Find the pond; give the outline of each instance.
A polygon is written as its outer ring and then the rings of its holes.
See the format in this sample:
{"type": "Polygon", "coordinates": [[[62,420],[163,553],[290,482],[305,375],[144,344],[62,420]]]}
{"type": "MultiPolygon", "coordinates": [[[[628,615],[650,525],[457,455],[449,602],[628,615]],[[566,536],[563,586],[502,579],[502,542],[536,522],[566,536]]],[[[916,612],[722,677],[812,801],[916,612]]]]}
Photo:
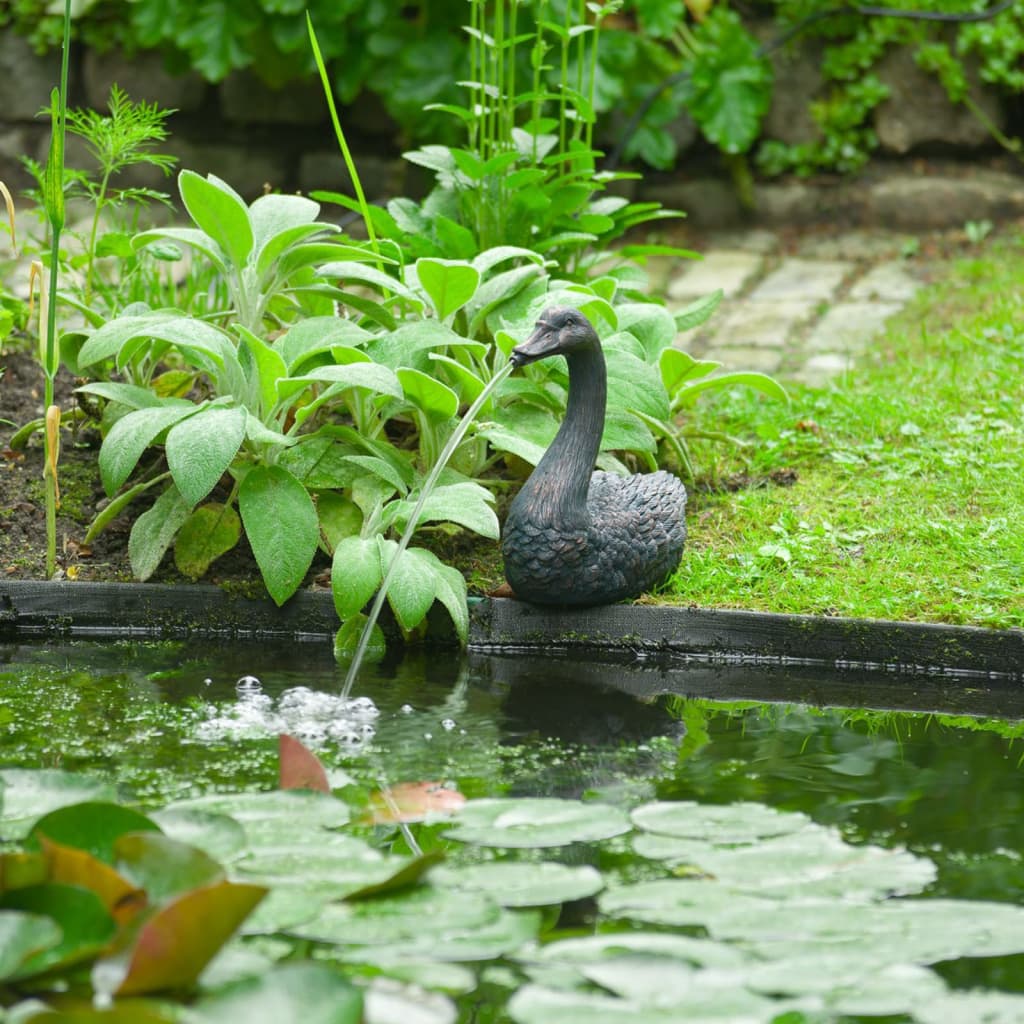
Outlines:
{"type": "MultiPolygon", "coordinates": [[[[27,641],[0,647],[0,768],[58,768],[115,782],[121,799],[149,809],[215,792],[277,786],[277,732],[287,730],[317,751],[335,787],[365,794],[384,784],[437,780],[469,797],[582,799],[584,807],[631,811],[639,837],[592,836],[555,845],[547,860],[599,868],[607,888],[597,901],[565,899],[553,948],[589,933],[715,938],[717,946],[798,975],[794,955],[817,966],[804,972],[829,975],[825,954],[849,961],[829,983],[753,981],[730,962],[730,997],[711,984],[688,1020],[819,1020],[983,1020],[980,998],[998,1021],[1024,1020],[1024,998],[966,995],[964,989],[1024,992],[1024,918],[1002,921],[997,903],[1016,914],[1024,902],[1024,727],[1018,691],[985,681],[832,674],[820,668],[767,668],[750,665],[583,662],[576,656],[404,654],[365,668],[357,688],[362,710],[345,714],[336,701],[344,674],[325,644],[302,643],[27,641]],[[921,893],[939,914],[930,924],[900,924],[898,939],[866,929],[860,910],[921,904],[921,893]],[[672,906],[674,885],[726,885],[732,909],[672,906]],[[780,938],[757,913],[766,889],[790,950],[782,959],[764,951],[780,938]],[[849,936],[834,922],[813,922],[827,899],[847,908],[849,936]],[[757,994],[726,1015],[738,989],[757,994]],[[973,918],[984,935],[955,936],[973,918]]],[[[606,949],[574,985],[560,975],[582,955],[570,949],[565,962],[517,964],[514,974],[482,975],[455,1000],[463,1019],[506,1019],[497,1008],[510,996],[515,1021],[592,1019],[666,1020],[664,1001],[647,1004],[613,968],[619,961],[606,949]],[[489,1016],[478,1009],[488,985],[497,990],[489,1016]]],[[[654,960],[630,961],[637,978],[656,960],[661,975],[647,978],[649,995],[681,966],[663,949],[654,960]]],[[[685,976],[713,980],[724,964],[690,957],[685,976]]],[[[444,845],[442,825],[422,825],[422,845],[444,845]]],[[[493,839],[475,859],[488,864],[503,843],[493,839]]],[[[386,843],[402,845],[392,829],[386,843]]]]}

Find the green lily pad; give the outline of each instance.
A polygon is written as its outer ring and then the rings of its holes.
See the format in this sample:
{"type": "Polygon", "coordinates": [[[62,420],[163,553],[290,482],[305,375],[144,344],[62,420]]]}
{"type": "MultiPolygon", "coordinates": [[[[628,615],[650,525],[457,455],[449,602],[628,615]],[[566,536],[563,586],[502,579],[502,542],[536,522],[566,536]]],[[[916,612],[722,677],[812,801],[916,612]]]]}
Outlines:
{"type": "Polygon", "coordinates": [[[436,992],[427,991],[417,985],[405,984],[391,978],[374,978],[365,993],[366,1019],[367,1024],[455,1024],[459,1012],[451,1000],[436,992]]]}
{"type": "Polygon", "coordinates": [[[62,937],[62,930],[53,919],[47,916],[15,910],[0,910],[0,981],[16,974],[23,963],[31,957],[42,953],[57,946],[62,937]]]}
{"type": "Polygon", "coordinates": [[[609,838],[630,831],[630,825],[624,812],[611,805],[550,798],[488,799],[468,801],[458,812],[452,824],[444,833],[445,837],[476,845],[515,848],[538,848],[560,846],[576,842],[591,842],[609,838]]]}
{"type": "Polygon", "coordinates": [[[237,982],[200,999],[193,1008],[196,1019],[209,1024],[280,1024],[287,1021],[301,1021],[305,1024],[359,1024],[363,1019],[363,994],[336,968],[321,963],[297,962],[277,966],[266,973],[237,982]]]}
{"type": "Polygon", "coordinates": [[[430,882],[444,888],[485,891],[498,905],[511,908],[552,905],[593,896],[605,887],[600,872],[589,866],[569,866],[551,862],[530,863],[508,862],[492,862],[468,866],[435,868],[430,874],[430,882]]]}
{"type": "Polygon", "coordinates": [[[232,860],[244,850],[247,840],[244,828],[233,818],[227,815],[203,810],[177,806],[157,811],[150,815],[152,819],[168,837],[202,850],[220,863],[232,860]]]}
{"type": "Polygon", "coordinates": [[[1022,1024],[1024,1020],[1024,996],[999,992],[972,991],[968,992],[949,992],[945,996],[915,1007],[914,1015],[919,1024],[1022,1024]]]}
{"type": "Polygon", "coordinates": [[[20,839],[27,834],[33,822],[54,809],[88,800],[112,800],[115,796],[114,788],[110,785],[84,776],[53,769],[0,769],[0,839],[20,839]]]}
{"type": "Polygon", "coordinates": [[[37,820],[26,840],[28,848],[36,848],[42,836],[57,843],[84,851],[102,862],[113,865],[115,859],[114,846],[119,837],[130,832],[149,831],[158,832],[159,828],[150,818],[134,810],[112,803],[91,801],[62,807],[47,814],[37,820]]]}
{"type": "Polygon", "coordinates": [[[715,968],[735,968],[746,962],[749,958],[737,947],[703,938],[663,933],[630,931],[594,935],[560,940],[545,945],[524,957],[529,961],[546,963],[595,963],[606,959],[636,956],[665,957],[699,966],[715,968]]]}
{"type": "Polygon", "coordinates": [[[630,819],[635,826],[645,831],[674,837],[695,839],[716,845],[752,843],[765,838],[800,831],[810,824],[810,817],[800,812],[785,812],[760,804],[743,802],[726,805],[710,805],[687,801],[673,802],[654,802],[638,807],[631,812],[630,819]]]}
{"type": "Polygon", "coordinates": [[[266,896],[240,926],[240,935],[269,935],[291,930],[315,919],[336,895],[330,884],[307,883],[303,885],[279,885],[269,890],[266,896]]]}
{"type": "Polygon", "coordinates": [[[118,869],[127,879],[146,891],[151,902],[160,903],[188,891],[223,880],[225,870],[203,851],[156,832],[140,832],[122,835],[115,843],[114,850],[118,869]]]}

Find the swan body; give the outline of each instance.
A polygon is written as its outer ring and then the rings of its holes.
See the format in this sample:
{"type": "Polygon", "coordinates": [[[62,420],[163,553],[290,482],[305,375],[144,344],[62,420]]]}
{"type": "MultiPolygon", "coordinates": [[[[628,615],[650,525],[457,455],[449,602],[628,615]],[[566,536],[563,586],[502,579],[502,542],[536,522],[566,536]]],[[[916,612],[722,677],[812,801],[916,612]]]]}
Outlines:
{"type": "Polygon", "coordinates": [[[510,360],[518,367],[557,354],[565,355],[569,370],[569,394],[565,419],[550,447],[512,503],[501,537],[506,578],[517,598],[537,604],[586,606],[610,603],[639,595],[657,585],[679,564],[686,537],[685,517],[686,490],[677,477],[663,471],[626,477],[594,470],[604,426],[607,390],[605,363],[597,333],[584,315],[570,307],[554,307],[544,312],[530,337],[511,352],[510,360]]]}

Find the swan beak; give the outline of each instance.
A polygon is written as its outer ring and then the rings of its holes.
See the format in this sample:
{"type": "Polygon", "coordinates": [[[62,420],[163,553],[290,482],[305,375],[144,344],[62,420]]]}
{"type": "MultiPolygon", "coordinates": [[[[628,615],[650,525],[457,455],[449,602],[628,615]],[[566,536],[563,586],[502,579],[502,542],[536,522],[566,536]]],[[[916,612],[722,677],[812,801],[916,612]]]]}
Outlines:
{"type": "Polygon", "coordinates": [[[515,367],[519,368],[559,352],[560,331],[541,320],[537,324],[529,337],[522,343],[514,348],[510,354],[509,359],[515,367]]]}

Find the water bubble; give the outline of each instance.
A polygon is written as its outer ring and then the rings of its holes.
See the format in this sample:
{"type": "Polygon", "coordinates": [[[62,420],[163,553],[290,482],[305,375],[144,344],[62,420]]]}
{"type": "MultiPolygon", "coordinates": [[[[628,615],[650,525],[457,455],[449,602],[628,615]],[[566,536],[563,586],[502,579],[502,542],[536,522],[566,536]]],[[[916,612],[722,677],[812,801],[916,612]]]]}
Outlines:
{"type": "Polygon", "coordinates": [[[432,733],[427,732],[423,734],[423,738],[428,741],[432,740],[433,736],[432,737],[432,733]]]}
{"type": "Polygon", "coordinates": [[[376,728],[370,723],[364,723],[358,728],[364,740],[372,739],[376,733],[376,728]]]}
{"type": "Polygon", "coordinates": [[[262,689],[262,685],[259,679],[252,675],[245,675],[238,679],[235,687],[237,692],[242,693],[258,692],[262,689]]]}
{"type": "Polygon", "coordinates": [[[212,685],[212,679],[208,677],[203,680],[204,686],[208,686],[212,685]]]}
{"type": "Polygon", "coordinates": [[[400,708],[400,713],[405,714],[411,714],[414,710],[412,706],[408,704],[403,704],[400,708]]]}
{"type": "Polygon", "coordinates": [[[455,729],[456,725],[455,721],[449,718],[447,718],[442,720],[441,724],[444,729],[449,732],[455,729]]]}

